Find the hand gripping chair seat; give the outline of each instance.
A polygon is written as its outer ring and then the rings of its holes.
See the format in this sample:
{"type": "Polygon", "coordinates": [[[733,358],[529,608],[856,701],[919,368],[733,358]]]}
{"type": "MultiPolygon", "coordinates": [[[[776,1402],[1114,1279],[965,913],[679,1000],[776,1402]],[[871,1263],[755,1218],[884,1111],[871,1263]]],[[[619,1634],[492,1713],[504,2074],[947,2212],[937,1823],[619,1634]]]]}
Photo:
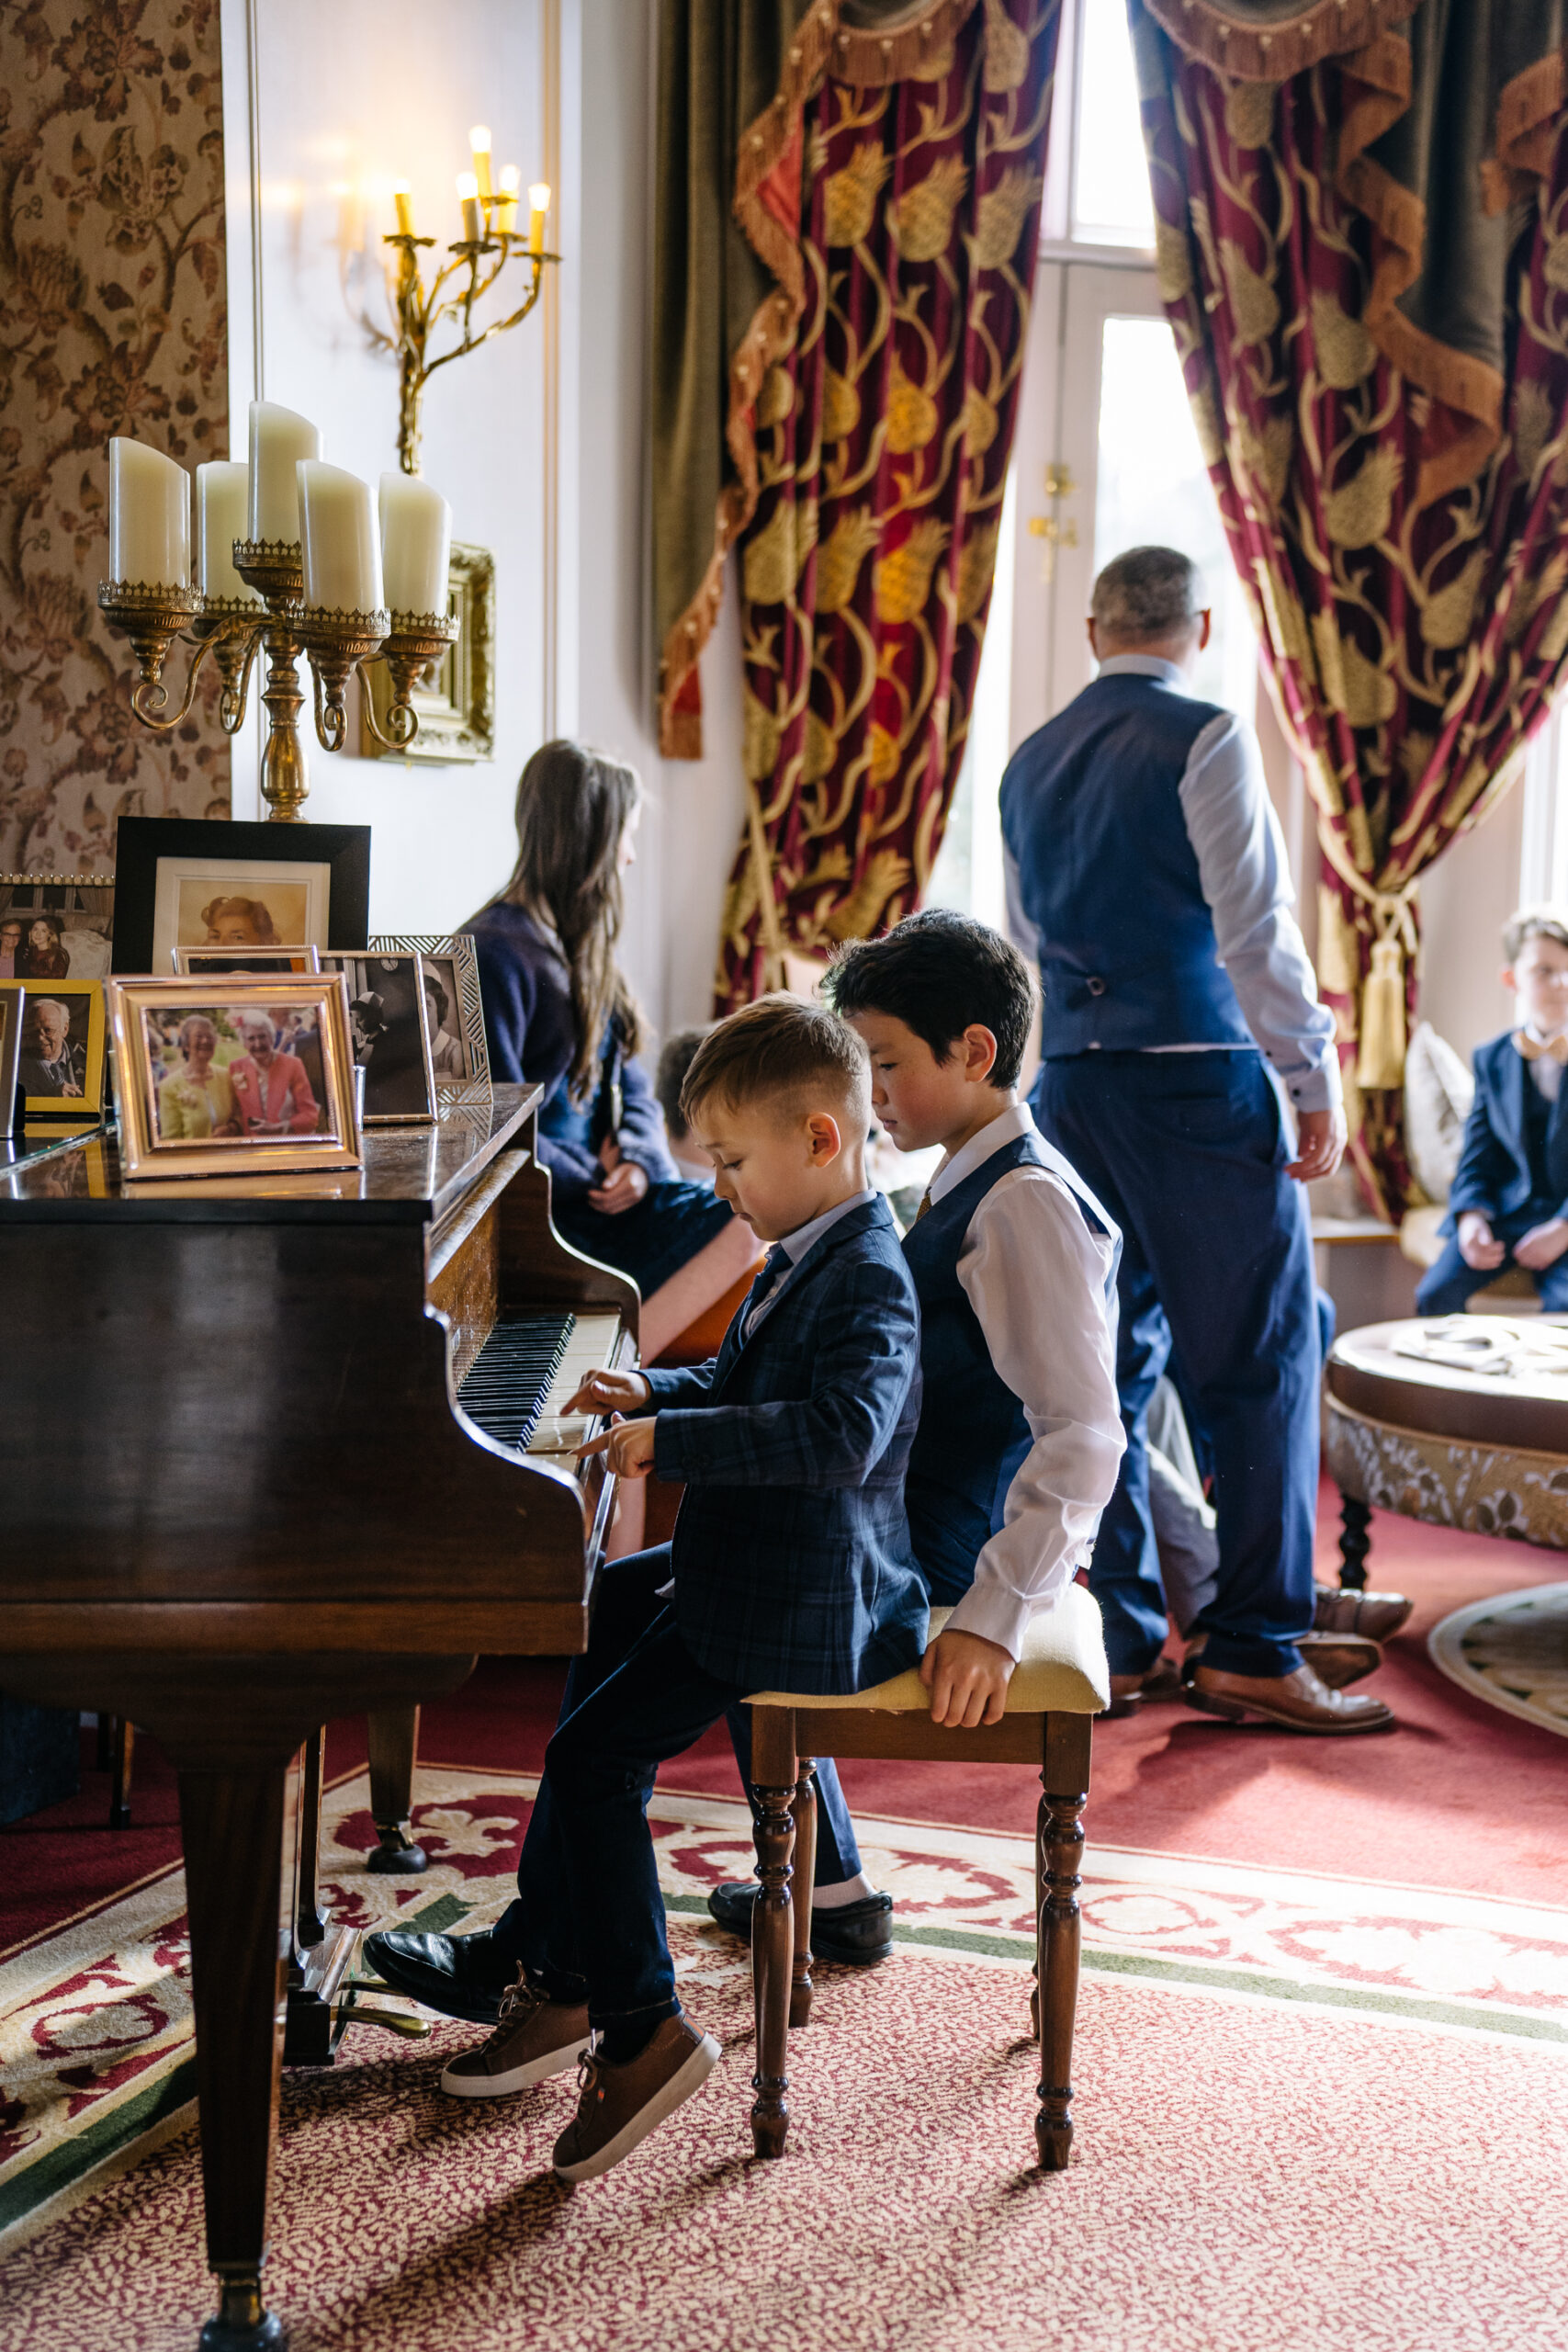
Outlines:
{"type": "MultiPolygon", "coordinates": [[[[751,2118],[756,2152],[766,2158],[784,2154],[788,2125],[787,2030],[808,2022],[811,2008],[810,1932],[816,1826],[811,1771],[817,1756],[963,1762],[1031,1763],[1039,1768],[1043,1791],[1037,1816],[1035,1905],[1037,1933],[1035,2023],[1043,2054],[1034,2133],[1043,2167],[1065,2168],[1071,2147],[1071,2055],[1079,1967],[1079,1885],[1092,1720],[1110,1702],[1109,1676],[1098,1608],[1087,1590],[1074,1582],[1029,1627],[1000,1722],[969,1730],[943,1728],[931,1720],[929,1697],[915,1668],[849,1697],[766,1691],[751,1696],[756,1848],[761,1892],[753,1917],[752,1946],[758,2055],[751,2118]]],[[[951,1611],[931,1611],[931,1637],[942,1632],[951,1611]]]]}

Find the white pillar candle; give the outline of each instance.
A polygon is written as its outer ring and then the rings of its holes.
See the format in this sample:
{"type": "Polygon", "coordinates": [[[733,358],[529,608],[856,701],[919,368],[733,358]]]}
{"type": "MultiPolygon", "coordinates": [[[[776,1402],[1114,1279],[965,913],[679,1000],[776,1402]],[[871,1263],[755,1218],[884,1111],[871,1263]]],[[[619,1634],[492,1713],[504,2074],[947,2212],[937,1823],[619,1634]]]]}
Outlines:
{"type": "Polygon", "coordinates": [[[109,571],[112,582],[153,586],[187,585],[189,581],[189,480],[184,469],[164,454],[130,438],[116,436],[110,442],[109,571]]]}
{"type": "Polygon", "coordinates": [[[549,185],[532,184],[529,190],[530,209],[529,248],[531,255],[537,257],[543,255],[546,220],[550,203],[551,192],[549,185]]]}
{"type": "Polygon", "coordinates": [[[318,461],[301,461],[297,467],[299,504],[301,515],[305,604],[331,610],[369,612],[382,605],[381,562],[373,497],[369,486],[346,470],[318,461]]]}
{"type": "Polygon", "coordinates": [[[209,462],[196,469],[197,538],[197,583],[207,597],[261,601],[241,578],[232,562],[232,542],[248,537],[248,466],[236,462],[209,462]]]}
{"type": "Polygon", "coordinates": [[[491,228],[497,233],[515,234],[517,226],[518,197],[521,182],[519,166],[508,165],[502,168],[499,177],[499,194],[491,210],[491,228]]]}
{"type": "Polygon", "coordinates": [[[476,174],[465,173],[457,175],[456,184],[460,201],[462,223],[462,241],[470,243],[482,243],[485,234],[479,196],[479,183],[476,174]]]}
{"type": "Polygon", "coordinates": [[[317,428],[304,417],[274,402],[250,403],[248,538],[295,545],[301,537],[296,470],[299,461],[320,459],[321,437],[317,428]]]}
{"type": "Polygon", "coordinates": [[[446,613],[451,513],[448,501],[424,482],[396,472],[384,472],[378,480],[383,572],[387,607],[391,612],[423,616],[446,613]]]}

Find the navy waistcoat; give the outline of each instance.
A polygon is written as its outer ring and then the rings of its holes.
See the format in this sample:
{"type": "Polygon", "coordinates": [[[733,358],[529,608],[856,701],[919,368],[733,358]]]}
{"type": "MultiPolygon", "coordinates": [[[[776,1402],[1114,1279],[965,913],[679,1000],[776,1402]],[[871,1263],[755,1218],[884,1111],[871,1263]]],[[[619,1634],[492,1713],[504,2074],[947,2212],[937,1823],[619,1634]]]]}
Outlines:
{"type": "MultiPolygon", "coordinates": [[[[953,1603],[970,1588],[979,1551],[1002,1524],[1006,1496],[1032,1441],[1021,1402],[995,1370],[984,1331],[958,1276],[958,1262],[972,1218],[987,1192],[1010,1170],[1026,1165],[1047,1168],[1068,1184],[1091,1231],[1111,1235],[1116,1229],[1091,1193],[1061,1158],[1027,1133],[992,1154],[912,1226],[902,1242],[920,1306],[921,1410],[906,1479],[906,1503],[915,1553],[937,1605],[953,1603]]],[[[1114,1297],[1117,1250],[1105,1284],[1108,1303],[1114,1297]]]]}
{"type": "Polygon", "coordinates": [[[1120,673],[1098,679],[1019,749],[1005,773],[999,797],[1003,833],[1016,867],[1022,907],[1039,933],[1043,1010],[1042,1054],[1045,1058],[1171,1045],[1248,1046],[1253,1043],[1232,983],[1218,960],[1213,922],[1178,794],[1195,738],[1222,712],[1144,673],[1120,673]]]}

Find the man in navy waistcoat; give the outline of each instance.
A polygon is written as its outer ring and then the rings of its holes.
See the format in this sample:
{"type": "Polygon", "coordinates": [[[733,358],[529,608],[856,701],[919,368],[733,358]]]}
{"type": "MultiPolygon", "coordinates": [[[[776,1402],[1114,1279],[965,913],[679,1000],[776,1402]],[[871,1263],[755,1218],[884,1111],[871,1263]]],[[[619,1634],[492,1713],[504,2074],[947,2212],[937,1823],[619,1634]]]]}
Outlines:
{"type": "Polygon", "coordinates": [[[1235,1722],[1255,1715],[1304,1733],[1359,1733],[1393,1722],[1381,1701],[1335,1688],[1377,1663],[1377,1649],[1313,1633],[1316,1613],[1333,1627],[1337,1596],[1314,1597],[1313,1550],[1318,1465],[1319,1345],[1305,1182],[1335,1170],[1347,1139],[1333,1029],[1292,915],[1288,867],[1251,729],[1183,690],[1211,631],[1195,565],[1170,548],[1136,548],[1108,565],[1095,583],[1089,635],[1100,666],[1097,680],[1019,749],[1002,779],[1001,811],[1014,935],[1040,963],[1043,1063],[1032,1099],[1038,1123],[1122,1226],[1118,1385],[1128,1445],[1095,1548],[1089,1584],[1103,1611],[1115,1698],[1132,1705],[1167,1687],[1159,1658],[1168,1630],[1149,1496],[1145,1425],[1153,1389],[1171,1355],[1206,1436],[1214,1467],[1220,1559],[1216,1593],[1197,1622],[1185,1692],[1190,1703],[1235,1722]],[[1292,1159],[1280,1087],[1293,1102],[1299,1143],[1292,1159]]]}

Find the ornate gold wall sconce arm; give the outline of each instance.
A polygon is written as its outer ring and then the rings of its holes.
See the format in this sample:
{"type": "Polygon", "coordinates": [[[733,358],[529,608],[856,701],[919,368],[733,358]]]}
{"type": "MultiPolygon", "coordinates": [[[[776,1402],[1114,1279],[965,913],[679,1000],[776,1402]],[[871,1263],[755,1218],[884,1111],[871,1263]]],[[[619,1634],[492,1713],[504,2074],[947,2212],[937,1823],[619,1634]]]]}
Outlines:
{"type": "MultiPolygon", "coordinates": [[[[452,258],[440,266],[427,288],[421,274],[420,250],[435,247],[435,240],[400,232],[386,236],[382,242],[397,250],[398,261],[393,297],[397,328],[392,339],[400,368],[399,458],[402,472],[418,475],[423,386],[436,370],[520,324],[540,300],[546,265],[558,264],[558,254],[533,249],[529,237],[494,230],[482,240],[460,240],[447,249],[452,258]],[[511,313],[475,331],[473,310],[494,287],[514,255],[525,263],[528,273],[524,299],[511,313]],[[456,328],[457,339],[450,347],[430,357],[431,340],[444,326],[456,328]]],[[[502,198],[479,198],[489,212],[502,198]]]]}
{"type": "Polygon", "coordinates": [[[378,725],[364,662],[360,663],[363,723],[374,741],[389,751],[405,751],[417,736],[419,721],[411,701],[413,690],[431,662],[438,661],[458,636],[460,624],[455,616],[435,614],[417,615],[397,613],[390,616],[390,628],[379,650],[379,658],[385,662],[392,685],[388,715],[388,733],[378,725]]]}

